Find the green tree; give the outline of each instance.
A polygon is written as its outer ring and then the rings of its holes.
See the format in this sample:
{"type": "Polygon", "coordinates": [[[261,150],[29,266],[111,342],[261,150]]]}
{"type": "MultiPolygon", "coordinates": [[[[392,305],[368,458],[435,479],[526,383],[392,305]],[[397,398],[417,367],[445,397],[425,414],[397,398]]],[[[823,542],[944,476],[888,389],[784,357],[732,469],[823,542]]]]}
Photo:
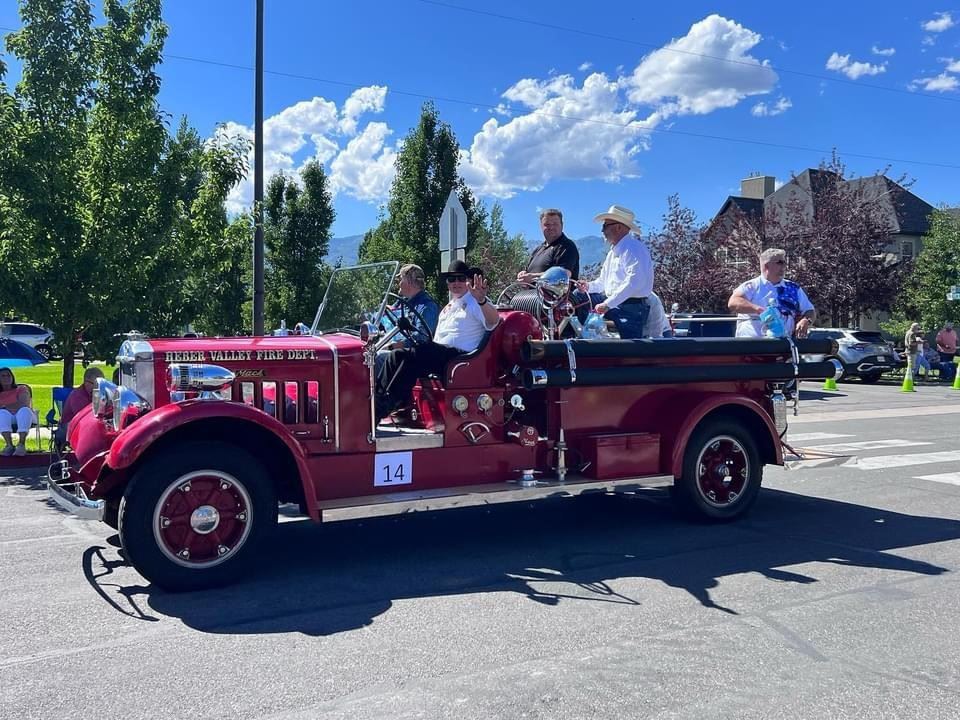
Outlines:
{"type": "Polygon", "coordinates": [[[209,149],[183,122],[176,138],[170,138],[156,100],[161,83],[155,71],[167,32],[160,15],[160,0],[104,1],[104,25],[95,28],[89,0],[21,0],[22,29],[8,36],[7,47],[22,63],[22,78],[12,96],[4,90],[0,105],[8,141],[0,158],[0,221],[6,227],[0,245],[0,261],[8,268],[7,299],[22,314],[47,324],[55,333],[65,357],[64,385],[71,384],[75,330],[82,329],[95,338],[103,357],[116,351],[113,333],[134,327],[151,332],[171,332],[193,317],[204,283],[190,280],[209,268],[207,248],[217,248],[227,222],[221,204],[230,186],[245,172],[239,142],[214,143],[209,149]],[[19,288],[38,288],[39,292],[21,293],[19,288]],[[208,206],[219,204],[212,216],[208,206]]]}
{"type": "Polygon", "coordinates": [[[941,209],[931,213],[929,233],[924,237],[923,248],[915,260],[898,301],[895,314],[883,327],[896,337],[902,337],[911,322],[920,322],[923,329],[929,332],[938,329],[946,319],[960,325],[960,302],[947,300],[946,295],[952,286],[960,284],[960,216],[941,209]]]}
{"type": "Polygon", "coordinates": [[[476,201],[457,171],[459,159],[459,145],[450,126],[441,121],[433,103],[425,103],[418,124],[410,131],[396,160],[396,174],[386,208],[386,214],[376,228],[366,233],[359,250],[361,262],[392,260],[417,263],[424,269],[429,289],[435,293],[440,269],[439,222],[450,191],[455,190],[468,217],[468,243],[477,237],[483,225],[483,220],[476,201]]]}
{"type": "Polygon", "coordinates": [[[480,227],[468,250],[468,254],[471,264],[484,270],[491,286],[490,296],[495,297],[498,292],[515,280],[517,272],[524,267],[529,254],[523,234],[509,235],[503,223],[503,207],[496,201],[491,209],[488,221],[484,206],[478,202],[476,209],[480,227]]]}
{"type": "Polygon", "coordinates": [[[295,181],[279,173],[269,181],[265,202],[265,225],[266,265],[265,274],[266,306],[265,313],[268,326],[275,327],[282,321],[311,323],[322,297],[330,271],[324,262],[332,235],[331,227],[335,217],[327,177],[321,164],[311,159],[301,171],[302,188],[295,181]]]}

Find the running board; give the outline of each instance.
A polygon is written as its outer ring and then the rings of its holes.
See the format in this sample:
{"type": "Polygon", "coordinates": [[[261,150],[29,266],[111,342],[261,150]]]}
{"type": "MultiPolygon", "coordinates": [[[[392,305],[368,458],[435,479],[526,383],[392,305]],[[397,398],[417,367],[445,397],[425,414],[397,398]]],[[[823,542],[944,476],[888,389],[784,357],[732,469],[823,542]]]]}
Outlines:
{"type": "Polygon", "coordinates": [[[515,502],[521,502],[554,497],[569,497],[589,492],[611,492],[624,493],[653,488],[671,487],[674,483],[673,476],[653,476],[626,478],[613,480],[594,480],[571,474],[564,483],[553,480],[538,480],[535,486],[523,487],[516,481],[436,489],[407,491],[319,501],[317,505],[322,521],[346,520],[394,515],[407,513],[515,502]]]}

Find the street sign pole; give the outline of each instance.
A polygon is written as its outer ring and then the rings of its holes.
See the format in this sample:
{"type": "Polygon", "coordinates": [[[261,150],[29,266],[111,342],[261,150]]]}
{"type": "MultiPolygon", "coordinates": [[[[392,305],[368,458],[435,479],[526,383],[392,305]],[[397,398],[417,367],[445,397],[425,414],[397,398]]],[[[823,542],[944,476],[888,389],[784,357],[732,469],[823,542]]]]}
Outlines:
{"type": "Polygon", "coordinates": [[[445,270],[453,260],[465,260],[467,241],[467,218],[466,213],[455,191],[451,190],[440,220],[439,233],[439,240],[441,255],[441,271],[445,270]]]}

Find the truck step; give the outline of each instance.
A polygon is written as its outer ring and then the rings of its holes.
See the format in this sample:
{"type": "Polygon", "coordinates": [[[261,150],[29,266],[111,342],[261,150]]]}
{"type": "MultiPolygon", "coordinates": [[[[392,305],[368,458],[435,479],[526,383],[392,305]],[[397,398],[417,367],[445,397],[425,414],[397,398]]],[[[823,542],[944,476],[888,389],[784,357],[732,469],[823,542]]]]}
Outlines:
{"type": "Polygon", "coordinates": [[[393,515],[415,512],[526,501],[555,497],[569,497],[589,492],[612,492],[625,493],[648,489],[673,486],[673,476],[651,476],[603,480],[596,480],[571,473],[563,484],[555,480],[537,480],[536,485],[525,487],[514,481],[438,489],[416,490],[318,501],[318,507],[322,521],[346,520],[393,515]]]}

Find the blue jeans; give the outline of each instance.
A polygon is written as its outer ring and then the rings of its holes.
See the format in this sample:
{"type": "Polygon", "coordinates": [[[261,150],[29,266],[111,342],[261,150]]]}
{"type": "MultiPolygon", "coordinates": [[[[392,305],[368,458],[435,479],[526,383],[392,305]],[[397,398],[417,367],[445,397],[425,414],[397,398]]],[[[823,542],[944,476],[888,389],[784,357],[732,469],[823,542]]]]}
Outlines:
{"type": "MultiPolygon", "coordinates": [[[[642,301],[625,304],[609,310],[604,314],[604,318],[614,322],[621,339],[642,338],[650,309],[645,297],[642,301]]],[[[602,293],[590,293],[589,298],[594,306],[605,301],[607,297],[602,293]]],[[[574,302],[578,305],[586,301],[585,294],[578,290],[573,293],[574,302]]],[[[588,310],[585,304],[577,310],[580,321],[585,322],[588,310]]]]}

